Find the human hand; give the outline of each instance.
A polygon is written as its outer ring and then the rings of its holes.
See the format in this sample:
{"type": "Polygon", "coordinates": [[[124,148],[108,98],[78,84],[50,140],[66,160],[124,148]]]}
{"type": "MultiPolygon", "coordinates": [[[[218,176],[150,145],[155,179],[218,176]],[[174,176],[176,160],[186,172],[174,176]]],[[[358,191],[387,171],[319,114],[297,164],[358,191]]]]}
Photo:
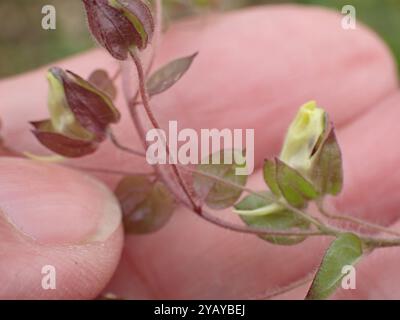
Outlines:
{"type": "MultiPolygon", "coordinates": [[[[165,36],[156,64],[160,65],[173,58],[200,50],[200,54],[184,79],[170,91],[154,99],[155,113],[164,122],[176,118],[181,128],[255,128],[256,166],[260,167],[263,159],[277,153],[287,126],[299,106],[312,98],[328,111],[336,126],[345,166],[345,189],[334,204],[340,212],[349,213],[387,225],[395,223],[400,205],[396,191],[400,178],[396,171],[400,153],[396,151],[399,93],[394,62],[387,49],[375,35],[360,26],[357,31],[341,29],[341,16],[321,9],[287,6],[272,6],[228,14],[222,17],[212,16],[203,21],[181,23],[171,28],[165,36]]],[[[272,246],[255,237],[233,233],[208,224],[186,209],[179,209],[165,228],[154,234],[146,236],[123,236],[118,205],[112,194],[99,180],[113,188],[116,181],[115,177],[97,174],[96,179],[68,168],[8,157],[0,158],[0,270],[0,298],[95,298],[108,283],[106,291],[128,298],[200,298],[259,298],[306,276],[316,268],[328,243],[328,239],[312,238],[295,247],[272,246]],[[54,265],[57,272],[57,290],[43,290],[41,286],[43,265],[54,265]]],[[[0,81],[2,134],[6,141],[17,149],[39,153],[43,151],[29,132],[28,121],[47,118],[47,86],[43,69],[32,73],[0,81]]],[[[357,266],[357,290],[339,291],[336,298],[399,298],[400,278],[398,272],[400,261],[394,248],[375,251],[357,266]]],[[[146,167],[145,162],[115,150],[111,144],[106,144],[94,155],[72,163],[87,167],[115,168],[139,172],[146,167]]],[[[60,63],[61,67],[87,75],[99,65],[111,72],[118,67],[103,51],[94,51],[60,63]]],[[[120,93],[117,104],[123,114],[123,121],[115,130],[126,144],[140,147],[120,93]]],[[[304,298],[308,284],[281,297],[304,298]]],[[[249,184],[255,189],[261,188],[264,182],[252,178],[249,184]]]]}

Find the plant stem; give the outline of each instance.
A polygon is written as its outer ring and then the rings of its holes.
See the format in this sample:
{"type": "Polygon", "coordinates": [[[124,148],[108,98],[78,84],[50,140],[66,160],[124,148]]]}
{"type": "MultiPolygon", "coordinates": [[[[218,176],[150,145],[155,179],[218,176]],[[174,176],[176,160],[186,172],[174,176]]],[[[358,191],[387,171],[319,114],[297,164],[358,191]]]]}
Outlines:
{"type": "Polygon", "coordinates": [[[121,150],[137,156],[142,157],[146,157],[146,154],[142,151],[138,151],[131,148],[126,147],[119,142],[116,138],[113,132],[110,130],[108,135],[113,144],[119,149],[121,150]]]}
{"type": "MultiPolygon", "coordinates": [[[[161,130],[161,126],[159,124],[157,120],[152,112],[150,105],[149,96],[146,86],[146,78],[141,61],[139,57],[134,50],[130,50],[130,55],[136,67],[138,73],[139,83],[139,89],[145,111],[153,127],[157,129],[161,130]]],[[[186,183],[178,169],[176,165],[172,163],[171,167],[182,189],[186,195],[193,208],[196,213],[201,213],[201,207],[196,204],[195,197],[194,193],[190,186],[186,183]]],[[[170,150],[167,142],[165,140],[165,145],[167,157],[170,158],[170,150]]]]}
{"type": "Polygon", "coordinates": [[[242,225],[238,225],[221,219],[202,209],[202,213],[201,217],[207,221],[213,224],[228,230],[248,234],[253,234],[261,236],[321,236],[326,234],[320,231],[308,231],[286,230],[279,230],[266,228],[254,227],[242,225]]]}
{"type": "MultiPolygon", "coordinates": [[[[261,198],[265,200],[271,201],[280,205],[299,214],[305,219],[319,228],[322,233],[319,234],[333,235],[337,235],[340,231],[338,230],[334,230],[322,224],[316,219],[312,217],[308,214],[304,212],[297,208],[295,208],[290,205],[271,196],[264,195],[230,181],[222,179],[221,177],[215,176],[211,174],[193,169],[187,166],[179,165],[180,169],[185,170],[193,174],[197,174],[214,180],[225,184],[232,187],[238,188],[249,193],[261,198]]],[[[122,146],[117,140],[115,145],[125,151],[132,153],[136,155],[137,153],[136,151],[128,147],[122,146]]],[[[221,224],[221,220],[217,221],[213,219],[209,220],[208,217],[203,217],[211,222],[216,222],[217,224],[221,224]]],[[[205,212],[200,208],[196,213],[201,215],[205,212]]],[[[136,115],[134,118],[137,119],[136,115]]],[[[140,122],[138,125],[141,126],[140,122]]]]}
{"type": "MultiPolygon", "coordinates": [[[[271,201],[297,213],[306,219],[312,219],[310,222],[317,226],[320,231],[315,233],[314,232],[310,235],[323,235],[336,236],[348,230],[342,230],[322,223],[318,220],[316,220],[307,213],[275,198],[274,197],[265,195],[227,180],[225,180],[217,176],[193,169],[187,166],[179,165],[179,167],[183,170],[206,177],[225,184],[232,187],[238,188],[249,193],[266,200],[271,201]]],[[[266,234],[266,229],[257,229],[255,230],[245,226],[233,225],[220,219],[214,217],[209,213],[203,210],[199,214],[206,220],[223,228],[243,233],[253,233],[258,234],[262,233],[266,234]]],[[[357,234],[364,243],[371,247],[383,247],[400,246],[400,238],[389,239],[365,236],[361,234],[357,234]]],[[[124,146],[123,150],[136,155],[136,151],[124,146]]],[[[304,235],[305,232],[292,232],[287,235],[304,235]]],[[[359,223],[365,225],[366,222],[358,218],[359,223]]],[[[394,234],[397,232],[384,228],[386,232],[389,231],[394,234]]],[[[122,145],[119,142],[118,145],[122,145]]]]}
{"type": "MultiPolygon", "coordinates": [[[[242,233],[260,235],[283,236],[310,236],[325,235],[320,231],[308,231],[286,230],[282,231],[269,229],[265,228],[260,228],[245,226],[238,225],[227,222],[221,219],[214,216],[210,213],[201,209],[201,217],[207,221],[222,228],[242,233]]],[[[137,151],[121,145],[117,140],[115,146],[124,151],[137,155],[137,151]]],[[[130,175],[135,173],[114,171],[116,172],[108,172],[106,173],[130,175]]],[[[185,204],[189,209],[193,209],[189,203],[185,204]]],[[[144,175],[152,175],[150,173],[144,175]]],[[[85,170],[84,168],[78,167],[80,168],[85,170]]]]}
{"type": "MultiPolygon", "coordinates": [[[[320,235],[335,236],[347,231],[335,228],[331,226],[323,224],[321,230],[320,226],[321,222],[317,220],[318,222],[317,226],[320,230],[316,232],[290,231],[292,230],[283,231],[279,231],[260,228],[253,228],[246,226],[239,226],[215,217],[207,211],[201,210],[201,216],[206,220],[225,229],[242,233],[262,235],[274,235],[269,233],[272,232],[276,235],[287,236],[316,236],[320,235]]],[[[238,188],[263,199],[279,204],[304,216],[310,218],[309,214],[291,206],[286,203],[279,201],[272,196],[270,197],[229,181],[225,180],[220,177],[196,170],[189,167],[180,165],[180,168],[189,172],[201,175],[225,184],[229,186],[238,188]]],[[[384,238],[370,237],[357,233],[361,240],[368,246],[372,248],[387,247],[400,246],[400,238],[387,239],[384,238]]],[[[122,150],[136,155],[137,151],[124,146],[122,150]]],[[[193,208],[186,202],[186,206],[191,210],[193,208]]],[[[358,221],[364,223],[363,219],[358,221]]],[[[127,172],[127,174],[134,174],[130,172],[127,172]]],[[[122,145],[119,142],[118,145],[122,145]]]]}
{"type": "Polygon", "coordinates": [[[332,214],[327,211],[324,206],[322,201],[316,201],[317,206],[321,214],[326,217],[330,219],[337,220],[345,221],[357,224],[357,225],[365,227],[371,229],[400,237],[400,233],[382,226],[371,223],[355,217],[339,215],[332,214]]]}
{"type": "Polygon", "coordinates": [[[202,176],[225,184],[232,187],[240,189],[247,192],[260,198],[280,205],[287,209],[292,211],[296,213],[317,227],[326,234],[336,235],[337,231],[329,228],[324,225],[317,219],[313,217],[299,209],[294,207],[289,204],[274,197],[259,193],[248,188],[227,180],[217,176],[193,169],[187,166],[180,166],[181,169],[189,171],[193,174],[197,174],[202,176]]]}
{"type": "MultiPolygon", "coordinates": [[[[317,219],[297,208],[293,207],[289,204],[280,200],[260,194],[250,189],[225,180],[217,176],[212,175],[192,169],[186,166],[179,166],[190,172],[199,174],[224,183],[233,187],[239,188],[254,195],[276,203],[298,214],[318,228],[318,232],[296,231],[289,230],[283,231],[271,230],[267,229],[236,225],[215,217],[202,209],[200,206],[197,206],[191,194],[176,165],[172,166],[176,177],[189,202],[183,201],[183,203],[200,216],[207,221],[226,229],[233,231],[244,233],[262,235],[301,236],[316,236],[321,235],[336,236],[345,231],[331,227],[322,223],[317,219]]],[[[160,129],[159,125],[151,110],[145,82],[145,76],[141,62],[134,52],[131,53],[132,58],[136,65],[139,76],[139,89],[134,98],[130,100],[127,94],[127,90],[124,90],[132,118],[145,147],[146,147],[145,131],[139,119],[137,112],[137,105],[136,101],[140,93],[146,113],[155,128],[160,129]]],[[[368,237],[358,234],[361,240],[368,246],[372,248],[398,246],[400,245],[400,239],[385,239],[372,237],[368,237]]],[[[143,156],[145,154],[124,146],[118,142],[113,134],[112,139],[115,145],[122,150],[138,156],[143,156]]],[[[157,172],[162,176],[164,181],[175,194],[176,192],[168,179],[156,168],[157,172]]],[[[365,222],[357,219],[360,224],[365,222]]]]}
{"type": "Polygon", "coordinates": [[[398,238],[389,239],[372,237],[367,237],[359,236],[360,238],[364,243],[364,244],[373,249],[378,248],[391,247],[395,247],[400,246],[400,239],[398,238]]]}

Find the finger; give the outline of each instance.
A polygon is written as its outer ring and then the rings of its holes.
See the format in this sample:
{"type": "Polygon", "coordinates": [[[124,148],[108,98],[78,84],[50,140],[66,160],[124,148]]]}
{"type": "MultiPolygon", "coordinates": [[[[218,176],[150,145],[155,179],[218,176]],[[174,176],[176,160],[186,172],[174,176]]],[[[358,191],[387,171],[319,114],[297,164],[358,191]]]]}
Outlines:
{"type": "Polygon", "coordinates": [[[380,103],[376,104],[372,110],[343,130],[339,131],[338,138],[342,148],[345,178],[343,191],[341,197],[334,201],[337,211],[345,214],[349,214],[368,219],[380,224],[387,225],[395,222],[400,217],[400,200],[396,192],[400,186],[400,176],[397,169],[400,158],[400,153],[396,148],[400,131],[397,121],[400,114],[398,107],[400,100],[400,91],[380,103]]]}
{"type": "MultiPolygon", "coordinates": [[[[372,104],[397,88],[396,74],[393,60],[386,47],[375,35],[361,26],[356,30],[348,31],[341,29],[341,16],[326,10],[301,7],[281,6],[269,6],[226,15],[222,17],[212,16],[205,22],[184,22],[172,27],[165,36],[158,53],[157,66],[177,57],[197,51],[201,52],[192,68],[176,87],[153,100],[156,114],[165,127],[167,119],[178,120],[180,128],[255,128],[255,140],[256,159],[258,163],[267,155],[276,153],[285,130],[296,109],[307,100],[315,99],[329,111],[338,126],[347,123],[370,108],[372,104]]],[[[27,76],[20,77],[1,83],[0,93],[3,98],[3,113],[6,137],[21,148],[29,150],[38,145],[28,131],[27,121],[47,117],[46,102],[47,85],[44,78],[44,69],[27,76]],[[29,88],[29,105],[25,96],[20,93],[29,88]]],[[[59,64],[86,76],[93,68],[102,67],[115,71],[116,65],[103,53],[97,51],[59,64]]],[[[143,162],[117,153],[110,144],[104,146],[96,156],[86,158],[88,164],[118,165],[118,167],[128,169],[139,165],[143,162]]],[[[122,125],[118,129],[118,134],[124,142],[137,147],[141,146],[136,137],[120,94],[117,103],[124,112],[122,125]]]]}
{"type": "Polygon", "coordinates": [[[110,279],[119,260],[122,244],[122,233],[120,225],[120,212],[118,204],[111,193],[100,183],[85,175],[53,166],[45,166],[28,161],[9,158],[0,158],[0,299],[29,299],[92,298],[97,296],[110,279]],[[42,280],[47,275],[42,273],[43,267],[50,265],[55,268],[55,290],[42,285],[42,280]]]}

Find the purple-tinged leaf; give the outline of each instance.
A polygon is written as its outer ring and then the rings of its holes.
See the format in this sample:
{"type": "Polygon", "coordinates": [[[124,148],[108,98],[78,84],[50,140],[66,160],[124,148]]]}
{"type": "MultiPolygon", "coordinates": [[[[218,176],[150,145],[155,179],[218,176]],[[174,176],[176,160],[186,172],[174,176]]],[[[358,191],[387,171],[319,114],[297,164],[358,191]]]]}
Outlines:
{"type": "Polygon", "coordinates": [[[97,69],[91,73],[88,79],[89,82],[100,91],[101,91],[105,93],[114,101],[117,95],[117,89],[109,75],[108,72],[102,69],[97,69]]]}
{"type": "Polygon", "coordinates": [[[139,176],[128,176],[122,179],[115,191],[115,193],[121,205],[125,230],[129,234],[145,234],[157,231],[163,227],[169,220],[175,208],[174,198],[166,187],[160,182],[153,182],[146,177],[137,175],[139,176]]]}
{"type": "Polygon", "coordinates": [[[147,83],[148,92],[150,96],[153,96],[162,93],[170,88],[181,79],[184,74],[188,71],[198,53],[193,54],[193,55],[175,60],[169,63],[154,73],[149,79],[147,83]]]}
{"type": "Polygon", "coordinates": [[[240,197],[243,191],[241,187],[245,186],[248,176],[246,175],[236,175],[236,169],[245,167],[245,165],[239,165],[235,163],[228,164],[227,162],[225,165],[223,160],[226,152],[236,153],[240,151],[226,150],[221,150],[209,156],[208,164],[201,164],[196,167],[198,173],[194,173],[193,178],[193,183],[194,189],[198,196],[204,201],[206,205],[213,209],[219,210],[231,207],[240,197]],[[217,156],[220,164],[213,164],[213,159],[216,159],[217,156]],[[231,185],[233,184],[238,185],[238,187],[231,185]],[[221,180],[229,182],[227,183],[221,182],[223,181],[221,180]],[[216,177],[216,179],[211,177],[216,177]]]}
{"type": "Polygon", "coordinates": [[[336,138],[335,132],[333,127],[331,127],[312,159],[311,178],[314,184],[320,192],[322,194],[327,194],[336,195],[341,192],[343,184],[343,172],[341,151],[336,138]]]}
{"type": "Polygon", "coordinates": [[[68,70],[70,77],[65,74],[62,76],[67,103],[70,109],[81,126],[90,132],[94,134],[97,141],[103,141],[106,135],[107,127],[112,123],[117,123],[120,119],[120,115],[117,109],[113,105],[112,101],[108,96],[80,77],[68,70]]]}
{"type": "Polygon", "coordinates": [[[52,129],[52,125],[50,120],[43,120],[45,121],[31,122],[35,129],[32,131],[40,143],[52,151],[58,154],[66,157],[73,158],[82,157],[94,153],[97,149],[98,145],[96,142],[69,137],[56,132],[52,129]]]}

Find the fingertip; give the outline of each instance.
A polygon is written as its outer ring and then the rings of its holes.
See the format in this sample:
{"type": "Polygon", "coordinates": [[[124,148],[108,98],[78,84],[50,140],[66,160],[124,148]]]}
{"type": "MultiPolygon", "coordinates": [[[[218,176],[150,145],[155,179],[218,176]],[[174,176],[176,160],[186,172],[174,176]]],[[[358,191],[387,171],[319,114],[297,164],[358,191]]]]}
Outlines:
{"type": "Polygon", "coordinates": [[[121,214],[118,203],[112,193],[101,183],[81,173],[54,165],[46,165],[22,159],[0,158],[0,206],[2,213],[0,217],[0,283],[4,284],[0,289],[0,297],[13,299],[18,298],[31,299],[54,298],[92,298],[99,294],[111,277],[119,261],[123,243],[123,231],[121,225],[121,214]],[[42,281],[47,275],[42,269],[47,265],[55,268],[56,288],[44,289],[42,281]]]}

